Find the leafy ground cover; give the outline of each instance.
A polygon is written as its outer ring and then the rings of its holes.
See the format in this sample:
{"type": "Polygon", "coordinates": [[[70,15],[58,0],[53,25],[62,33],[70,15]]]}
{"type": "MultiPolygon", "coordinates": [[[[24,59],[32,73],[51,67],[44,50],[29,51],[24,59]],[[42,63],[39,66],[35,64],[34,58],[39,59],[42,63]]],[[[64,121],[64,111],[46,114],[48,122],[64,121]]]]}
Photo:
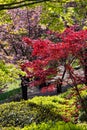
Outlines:
{"type": "MultiPolygon", "coordinates": [[[[15,102],[5,103],[0,105],[0,124],[2,128],[3,126],[3,130],[5,130],[9,127],[10,127],[9,130],[14,130],[17,128],[11,128],[12,126],[15,127],[19,127],[18,129],[20,129],[20,127],[24,128],[23,130],[30,130],[31,126],[33,130],[34,129],[39,129],[39,127],[42,128],[44,122],[44,129],[49,130],[50,130],[50,123],[47,124],[47,122],[51,121],[55,123],[56,122],[60,121],[76,123],[81,122],[81,114],[80,109],[81,107],[77,99],[77,96],[73,88],[68,91],[64,93],[57,96],[46,96],[48,97],[43,96],[39,97],[35,97],[29,100],[25,101],[15,102]]],[[[87,96],[87,87],[78,86],[82,97],[87,96]]],[[[82,126],[79,126],[79,128],[75,128],[76,130],[82,129],[83,124],[82,126]]],[[[53,124],[53,129],[56,130],[57,127],[54,127],[55,125],[54,126],[53,124]]],[[[82,118],[86,117],[84,116],[84,114],[82,118]]],[[[87,126],[85,126],[86,128],[87,130],[87,126]]],[[[85,120],[84,118],[83,123],[85,120]]],[[[57,123],[58,127],[59,125],[57,123]]],[[[59,130],[61,129],[59,128],[58,128],[59,130]]],[[[74,127],[76,126],[71,126],[74,127]]],[[[62,129],[64,129],[63,127],[62,129]]],[[[72,130],[74,130],[73,128],[72,130]]]]}

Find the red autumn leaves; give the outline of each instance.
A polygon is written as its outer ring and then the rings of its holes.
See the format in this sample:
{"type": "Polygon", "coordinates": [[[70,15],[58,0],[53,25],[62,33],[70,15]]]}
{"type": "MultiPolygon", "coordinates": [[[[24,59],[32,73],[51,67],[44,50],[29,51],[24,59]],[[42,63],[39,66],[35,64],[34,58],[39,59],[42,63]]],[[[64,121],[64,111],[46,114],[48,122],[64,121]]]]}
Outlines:
{"type": "MultiPolygon", "coordinates": [[[[28,77],[31,78],[31,84],[36,85],[36,86],[40,84],[45,82],[50,79],[54,76],[57,75],[57,67],[62,64],[61,60],[64,60],[68,63],[64,63],[69,65],[67,66],[72,68],[70,61],[70,58],[73,57],[79,58],[79,60],[83,60],[83,59],[80,52],[82,52],[87,46],[87,30],[75,31],[75,29],[71,27],[72,28],[68,28],[62,33],[61,34],[61,42],[55,43],[52,42],[46,39],[46,40],[39,39],[35,40],[29,39],[31,38],[24,37],[23,40],[28,45],[32,48],[32,57],[34,57],[34,60],[28,62],[21,65],[22,69],[22,70],[26,71],[28,77]]],[[[68,68],[68,71],[73,70],[68,68]]],[[[82,61],[81,62],[82,64],[82,61]]]]}

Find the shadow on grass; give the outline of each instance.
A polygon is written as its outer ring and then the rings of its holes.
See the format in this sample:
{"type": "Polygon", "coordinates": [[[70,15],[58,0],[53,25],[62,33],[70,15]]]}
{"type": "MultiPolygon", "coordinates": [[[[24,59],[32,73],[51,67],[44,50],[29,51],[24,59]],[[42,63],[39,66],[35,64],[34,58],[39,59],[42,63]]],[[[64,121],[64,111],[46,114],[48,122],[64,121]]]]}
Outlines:
{"type": "Polygon", "coordinates": [[[0,102],[2,102],[4,100],[8,99],[12,96],[16,96],[14,95],[21,93],[21,88],[18,88],[11,90],[7,92],[1,93],[0,96],[0,102]]]}

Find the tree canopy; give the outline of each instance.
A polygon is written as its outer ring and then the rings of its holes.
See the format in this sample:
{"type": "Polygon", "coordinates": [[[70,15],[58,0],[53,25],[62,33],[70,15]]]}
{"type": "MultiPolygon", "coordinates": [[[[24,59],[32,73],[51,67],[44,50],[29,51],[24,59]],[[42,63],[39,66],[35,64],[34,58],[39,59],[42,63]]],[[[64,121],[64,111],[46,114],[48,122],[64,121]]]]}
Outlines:
{"type": "Polygon", "coordinates": [[[1,9],[0,15],[1,19],[3,17],[7,19],[8,18],[3,15],[3,16],[1,15],[5,13],[6,12],[2,13],[2,11],[18,8],[23,7],[32,7],[32,4],[35,8],[37,6],[41,6],[42,8],[42,12],[41,19],[40,23],[43,24],[48,27],[52,30],[56,31],[60,31],[64,29],[65,27],[70,26],[73,24],[77,24],[78,23],[83,27],[87,25],[87,20],[86,22],[87,16],[87,1],[79,0],[72,0],[74,1],[68,0],[60,0],[62,1],[58,0],[15,0],[17,1],[13,0],[1,0],[0,5],[0,11],[1,9]]]}

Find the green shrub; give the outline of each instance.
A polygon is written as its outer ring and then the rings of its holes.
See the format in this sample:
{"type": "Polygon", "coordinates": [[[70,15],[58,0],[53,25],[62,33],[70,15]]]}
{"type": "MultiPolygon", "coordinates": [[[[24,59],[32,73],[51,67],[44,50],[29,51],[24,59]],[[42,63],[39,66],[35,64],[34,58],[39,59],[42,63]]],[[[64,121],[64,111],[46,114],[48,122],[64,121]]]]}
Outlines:
{"type": "Polygon", "coordinates": [[[14,126],[10,127],[4,127],[0,128],[0,130],[21,130],[21,128],[17,127],[12,127],[14,126]]]}
{"type": "Polygon", "coordinates": [[[42,123],[38,125],[35,124],[35,123],[29,126],[24,127],[22,130],[87,130],[87,125],[86,127],[80,126],[74,125],[76,124],[62,122],[57,122],[55,123],[51,121],[47,123],[42,123]]]}
{"type": "MultiPolygon", "coordinates": [[[[47,96],[41,97],[34,97],[33,99],[26,101],[14,102],[2,104],[0,106],[0,125],[4,127],[8,127],[12,126],[17,127],[25,127],[23,126],[31,124],[35,122],[37,124],[42,123],[40,122],[45,122],[45,123],[49,121],[49,120],[56,121],[60,121],[62,120],[67,121],[71,121],[73,122],[77,120],[78,119],[79,109],[76,108],[76,102],[77,104],[76,95],[72,95],[72,90],[69,91],[63,94],[61,94],[57,96],[51,96],[45,97],[47,96]]],[[[85,96],[87,92],[85,91],[84,90],[85,96]]]]}
{"type": "Polygon", "coordinates": [[[25,74],[20,68],[14,65],[9,63],[5,63],[5,62],[0,60],[0,89],[3,88],[5,88],[3,87],[9,84],[7,83],[13,83],[17,81],[19,78],[20,80],[20,76],[18,75],[23,75],[24,77],[25,74]]]}
{"type": "Polygon", "coordinates": [[[53,112],[50,108],[51,107],[45,107],[45,106],[41,104],[42,105],[38,105],[29,101],[23,101],[19,102],[15,102],[15,103],[13,102],[1,105],[0,106],[0,125],[4,127],[15,126],[15,127],[17,126],[24,127],[24,126],[32,123],[33,122],[39,123],[44,121],[45,122],[49,121],[50,120],[62,120],[61,116],[57,113],[56,114],[54,110],[53,112]]]}
{"type": "Polygon", "coordinates": [[[0,129],[3,130],[87,130],[87,125],[76,125],[69,122],[70,123],[66,123],[62,121],[56,122],[55,122],[50,121],[46,123],[44,122],[43,122],[39,124],[33,123],[30,125],[23,127],[25,128],[13,127],[9,127],[5,128],[7,127],[0,129]]]}

